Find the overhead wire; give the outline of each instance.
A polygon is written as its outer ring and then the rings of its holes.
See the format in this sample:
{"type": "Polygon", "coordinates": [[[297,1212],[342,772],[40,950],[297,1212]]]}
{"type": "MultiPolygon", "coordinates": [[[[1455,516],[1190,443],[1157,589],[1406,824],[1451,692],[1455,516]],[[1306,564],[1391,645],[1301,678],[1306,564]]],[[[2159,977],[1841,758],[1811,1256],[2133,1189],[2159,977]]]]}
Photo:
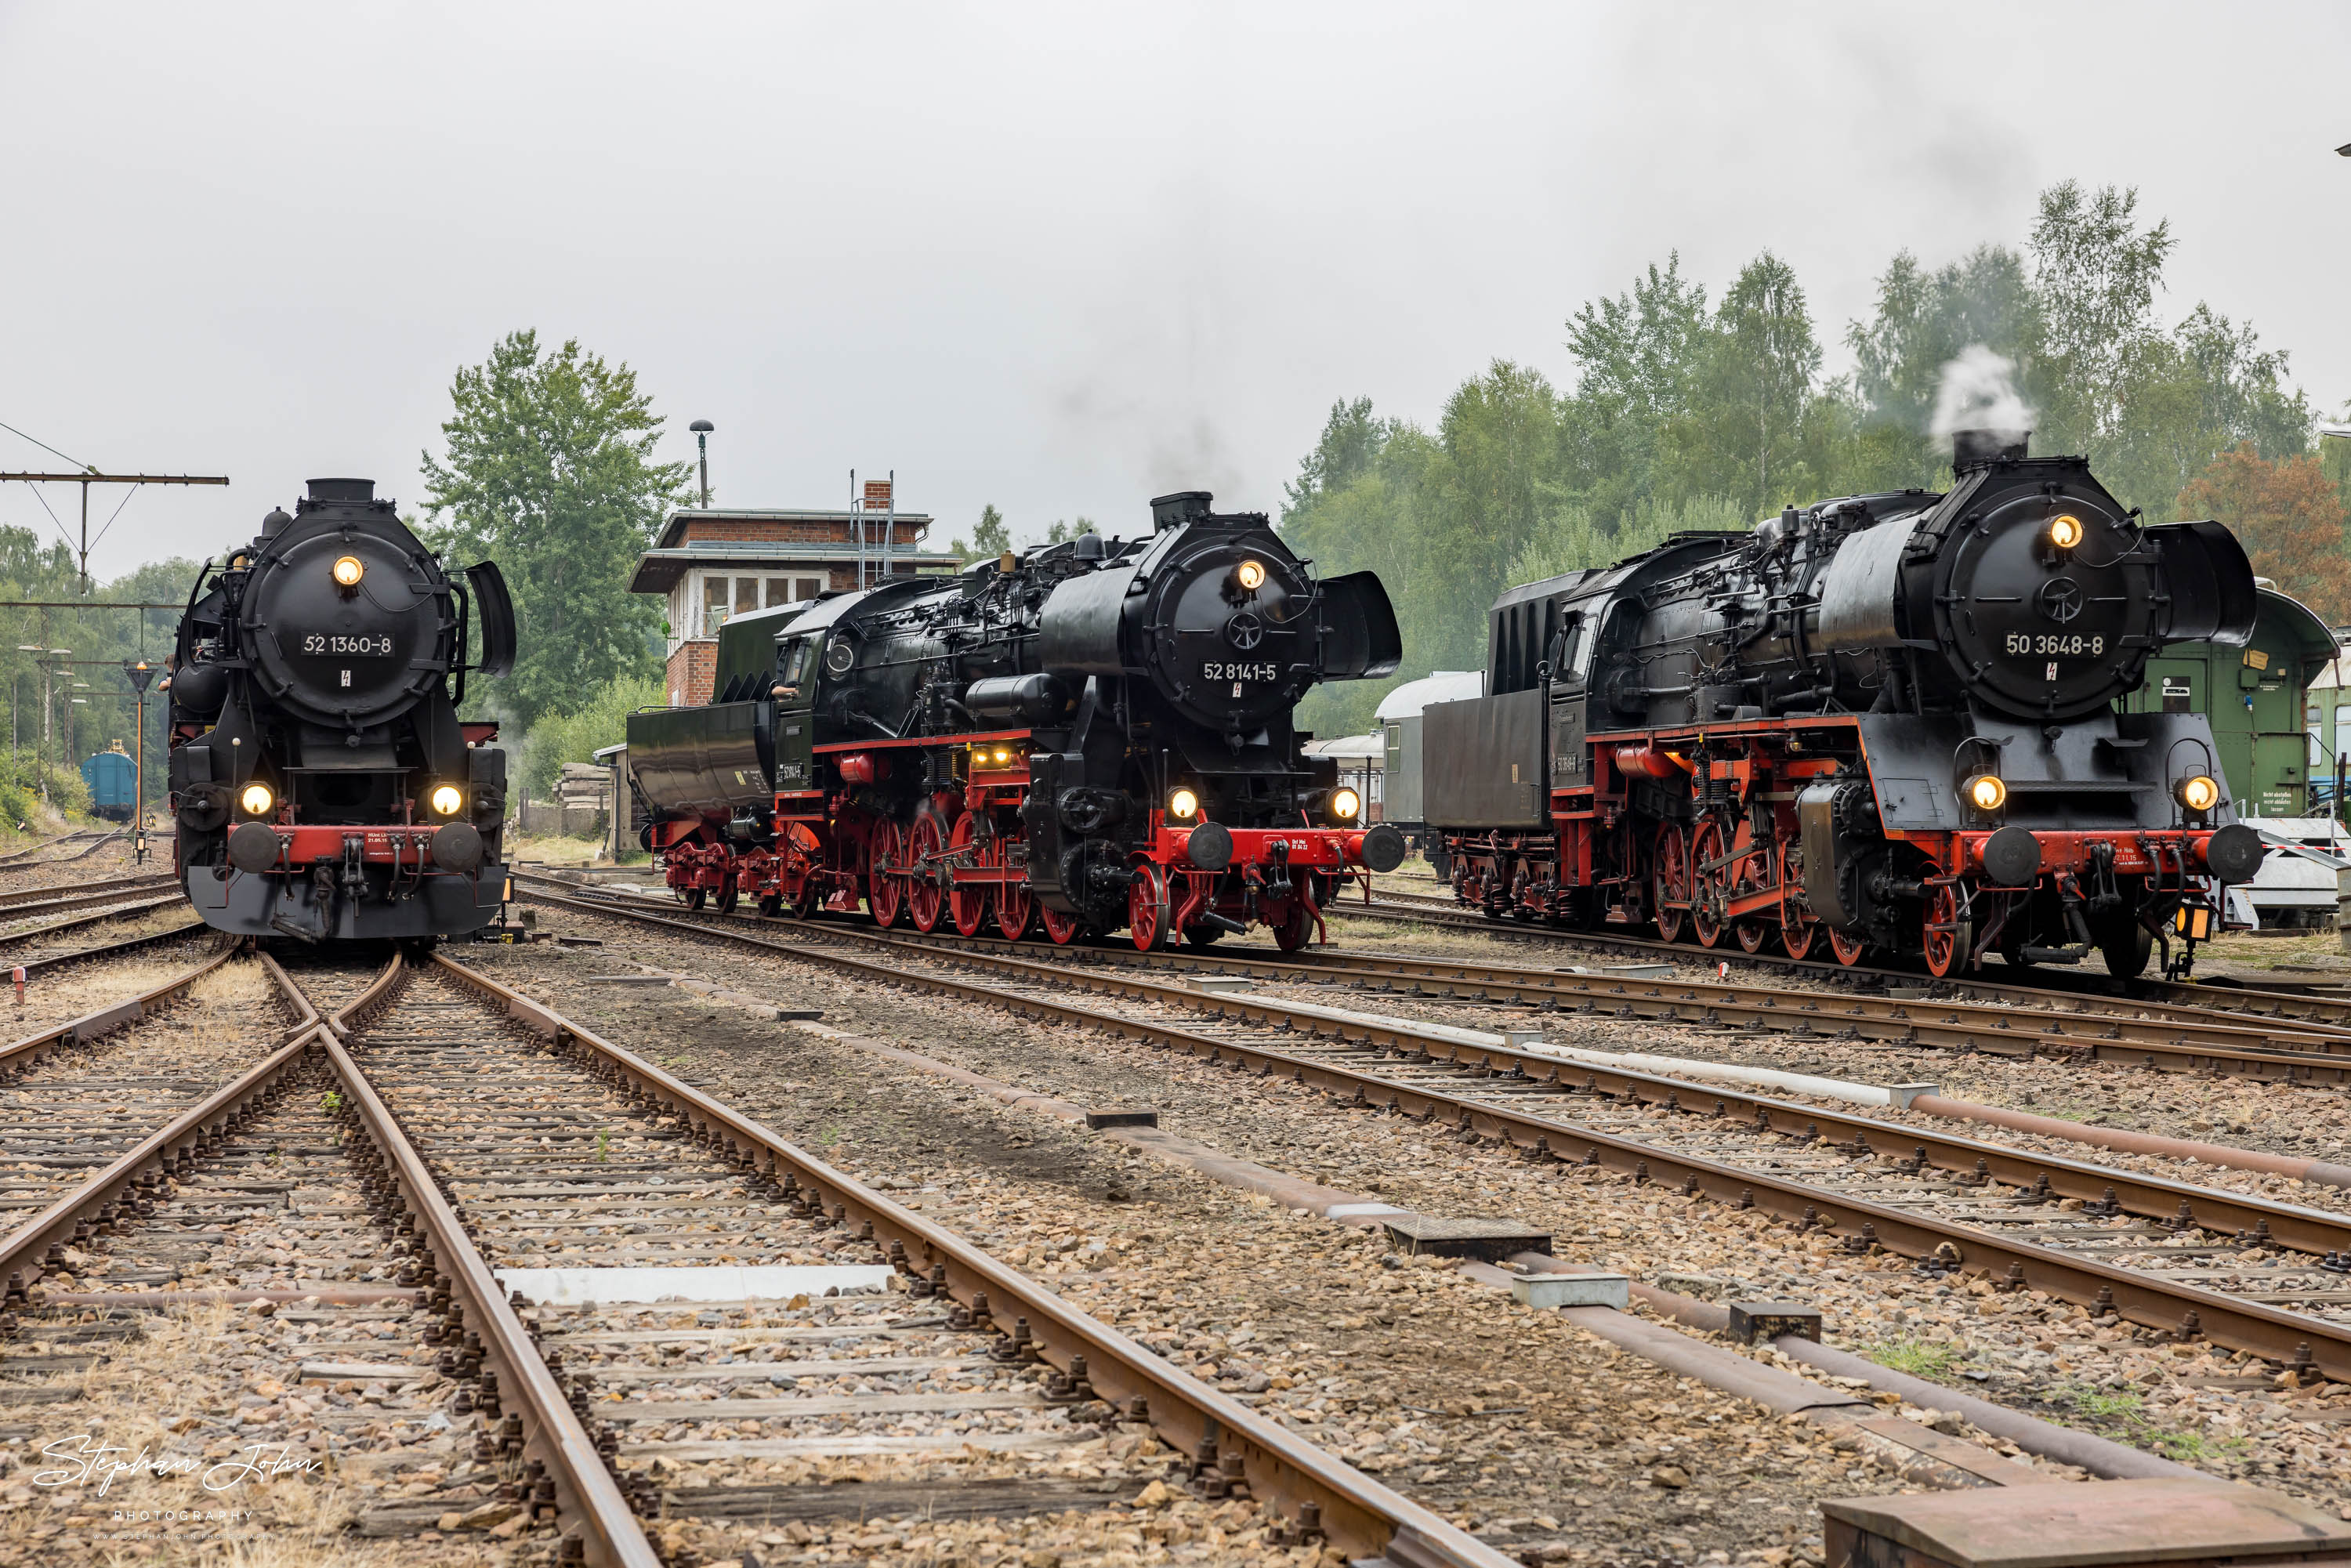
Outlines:
{"type": "Polygon", "coordinates": [[[72,457],[11,425],[0,422],[0,429],[4,429],[86,471],[95,472],[95,466],[72,457]]]}

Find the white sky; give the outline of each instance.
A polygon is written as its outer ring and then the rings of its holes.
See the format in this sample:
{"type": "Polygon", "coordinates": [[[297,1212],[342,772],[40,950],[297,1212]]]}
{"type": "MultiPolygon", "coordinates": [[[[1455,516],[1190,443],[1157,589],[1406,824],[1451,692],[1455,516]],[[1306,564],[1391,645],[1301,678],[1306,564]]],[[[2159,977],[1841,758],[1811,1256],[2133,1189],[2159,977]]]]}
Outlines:
{"type": "MultiPolygon", "coordinates": [[[[1023,538],[1075,513],[1134,533],[1154,493],[1207,486],[1227,506],[1272,508],[1335,397],[1370,394],[1383,412],[1428,419],[1459,379],[1504,356],[1568,379],[1564,318],[1674,247],[1711,290],[1766,246],[1792,259],[1833,344],[1896,246],[1939,263],[1986,239],[2022,242],[2038,188],[2062,177],[2133,184],[2179,235],[2166,315],[2202,299],[2254,322],[2322,405],[2351,399],[2351,339],[2335,283],[2351,248],[2351,110],[2340,92],[2351,15],[2339,6],[1972,5],[1894,16],[1889,6],[876,6],[505,5],[109,5],[0,0],[0,152],[10,222],[0,235],[0,419],[103,468],[229,474],[231,489],[141,491],[93,557],[99,574],[240,538],[312,475],[367,475],[405,505],[419,497],[418,452],[437,444],[452,371],[518,326],[630,362],[670,421],[666,455],[690,455],[689,420],[710,418],[719,505],[841,506],[849,471],[898,470],[902,505],[938,515],[941,543],[994,500],[1023,538]]],[[[50,527],[25,485],[0,486],[0,523],[50,527]]],[[[0,469],[54,461],[0,431],[0,469]]]]}

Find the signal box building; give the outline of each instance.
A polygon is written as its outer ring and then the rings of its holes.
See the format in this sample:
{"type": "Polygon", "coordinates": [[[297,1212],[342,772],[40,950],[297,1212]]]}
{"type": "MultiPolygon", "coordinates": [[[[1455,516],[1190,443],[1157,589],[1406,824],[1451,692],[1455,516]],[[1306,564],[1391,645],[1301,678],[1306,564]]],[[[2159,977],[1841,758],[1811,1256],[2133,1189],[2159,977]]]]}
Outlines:
{"type": "Polygon", "coordinates": [[[850,510],[682,509],[671,513],[652,548],[643,555],[630,589],[665,596],[667,633],[666,690],[671,706],[696,706],[711,701],[719,628],[733,614],[791,603],[921,574],[952,573],[958,568],[956,556],[923,548],[932,519],[925,514],[850,510]]]}

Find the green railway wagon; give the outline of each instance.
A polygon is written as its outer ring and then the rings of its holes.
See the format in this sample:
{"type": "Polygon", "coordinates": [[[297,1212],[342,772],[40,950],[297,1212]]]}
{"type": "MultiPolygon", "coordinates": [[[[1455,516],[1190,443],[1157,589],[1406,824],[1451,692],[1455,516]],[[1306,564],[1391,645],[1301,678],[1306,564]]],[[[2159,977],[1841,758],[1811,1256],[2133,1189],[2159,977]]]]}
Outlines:
{"type": "Polygon", "coordinates": [[[2326,794],[2334,774],[2333,754],[2311,729],[2306,716],[2308,687],[2340,653],[2334,632],[2315,613],[2290,596],[2265,586],[2258,590],[2259,612],[2252,640],[2241,648],[2202,643],[2174,643],[2148,661],[2144,685],[2117,703],[2120,711],[2201,713],[2207,716],[2219,752],[2215,761],[2241,815],[2293,818],[2312,814],[2314,782],[2326,794]]]}

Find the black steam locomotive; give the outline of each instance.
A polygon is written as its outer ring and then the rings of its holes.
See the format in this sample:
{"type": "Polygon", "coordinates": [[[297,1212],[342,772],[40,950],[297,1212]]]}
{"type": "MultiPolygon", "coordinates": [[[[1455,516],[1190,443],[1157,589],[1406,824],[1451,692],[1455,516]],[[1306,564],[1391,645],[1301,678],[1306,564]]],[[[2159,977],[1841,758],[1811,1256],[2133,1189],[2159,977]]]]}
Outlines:
{"type": "Polygon", "coordinates": [[[1512,590],[1493,607],[1485,696],[1425,711],[1427,814],[1458,896],[1493,916],[1630,925],[1806,956],[1821,942],[1845,965],[1873,950],[1918,958],[1937,976],[1972,967],[1995,951],[2013,963],[2077,963],[2095,949],[2116,975],[2137,975],[2159,942],[2175,974],[2218,926],[2210,884],[2250,879],[2262,856],[2257,835],[2234,821],[2208,723],[2198,714],[2116,714],[2155,652],[2174,641],[2245,642],[2257,612],[2252,570],[2234,536],[2212,521],[2142,527],[2075,457],[2029,458],[2021,435],[1973,431],[1958,438],[1952,491],[1856,496],[1788,510],[1745,533],[1680,534],[1647,555],[1512,590]]]}
{"type": "Polygon", "coordinates": [[[181,624],[171,674],[171,804],[176,817],[176,866],[192,903],[208,925],[242,935],[327,938],[429,938],[476,930],[495,918],[507,889],[499,845],[506,802],[505,753],[492,746],[496,726],[458,721],[466,671],[504,674],[515,655],[514,613],[498,569],[484,562],[454,580],[364,479],[313,479],[294,517],[273,508],[253,542],[200,574],[181,624]],[[469,643],[478,616],[480,648],[469,643]]]}
{"type": "Polygon", "coordinates": [[[1301,753],[1291,709],[1317,681],[1375,677],[1394,671],[1402,651],[1388,596],[1373,573],[1318,580],[1258,513],[1216,514],[1207,492],[1157,497],[1150,538],[1112,542],[1095,535],[975,565],[955,578],[917,578],[731,619],[718,639],[716,704],[635,714],[628,727],[630,770],[645,818],[642,841],[663,857],[668,882],[693,906],[753,898],[766,913],[869,910],[876,922],[1022,939],[1039,927],[1057,944],[1123,927],[1146,950],[1181,936],[1198,945],[1263,923],[1290,949],[1320,930],[1320,911],[1359,867],[1392,870],[1404,852],[1395,830],[1365,826],[1364,801],[1301,753]]]}

